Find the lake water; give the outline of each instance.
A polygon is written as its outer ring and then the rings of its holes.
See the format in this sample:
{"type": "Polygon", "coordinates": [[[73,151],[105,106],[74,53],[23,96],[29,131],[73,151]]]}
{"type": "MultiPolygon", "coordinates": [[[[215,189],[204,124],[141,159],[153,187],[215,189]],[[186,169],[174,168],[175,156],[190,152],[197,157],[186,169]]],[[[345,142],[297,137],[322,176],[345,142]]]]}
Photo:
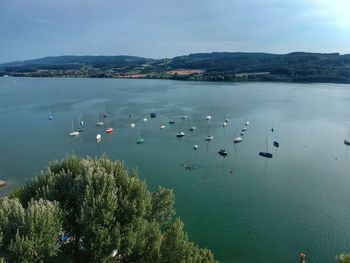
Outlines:
{"type": "Polygon", "coordinates": [[[350,85],[320,84],[186,82],[162,80],[70,79],[0,78],[0,179],[7,180],[8,186],[0,190],[0,196],[6,195],[44,168],[50,160],[63,158],[66,153],[95,156],[105,152],[112,159],[124,160],[129,167],[137,167],[141,177],[147,181],[150,190],[155,190],[159,185],[174,189],[176,197],[176,208],[183,221],[191,239],[200,245],[211,248],[220,262],[250,263],[255,262],[298,262],[300,252],[306,252],[309,263],[331,263],[336,254],[350,250],[350,150],[343,142],[350,129],[350,85]],[[104,113],[104,106],[110,115],[110,124],[117,130],[111,135],[106,135],[103,129],[96,129],[97,113],[104,113]],[[82,113],[86,128],[79,138],[69,138],[73,119],[76,127],[82,113]],[[250,124],[241,144],[233,145],[233,138],[236,130],[240,131],[247,120],[250,124]],[[273,159],[265,160],[257,152],[265,151],[267,138],[269,150],[274,155],[273,159]],[[142,118],[153,111],[159,115],[143,125],[142,118]],[[225,148],[229,154],[225,159],[216,153],[220,148],[225,148]],[[136,128],[130,129],[130,112],[135,115],[136,128]],[[176,134],[180,128],[186,132],[185,138],[177,139],[176,134]],[[140,130],[145,142],[140,145],[135,144],[140,130]],[[204,140],[209,131],[215,138],[207,144],[204,140]],[[99,145],[95,141],[96,133],[101,133],[103,137],[99,145]],[[197,128],[197,132],[188,132],[191,121],[197,128]],[[55,118],[52,122],[47,119],[50,108],[55,118]],[[222,124],[226,116],[229,120],[228,126],[223,129],[222,124]],[[280,141],[280,148],[276,148],[271,144],[275,140],[280,141]],[[158,128],[162,121],[168,126],[163,131],[158,128]],[[184,168],[184,162],[194,167],[189,171],[184,168]],[[209,113],[212,117],[210,123],[204,119],[209,113]],[[193,148],[194,143],[200,145],[197,153],[193,148]],[[189,115],[188,120],[182,120],[181,115],[189,115]],[[177,124],[169,125],[169,120],[174,120],[177,124]]]}

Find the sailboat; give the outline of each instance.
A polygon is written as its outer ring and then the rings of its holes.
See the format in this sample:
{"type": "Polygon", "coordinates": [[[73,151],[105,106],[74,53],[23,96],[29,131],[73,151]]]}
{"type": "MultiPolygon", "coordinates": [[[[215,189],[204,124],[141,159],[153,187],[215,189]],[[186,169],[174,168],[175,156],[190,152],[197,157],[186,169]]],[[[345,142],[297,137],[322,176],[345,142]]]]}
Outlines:
{"type": "Polygon", "coordinates": [[[181,138],[185,136],[186,135],[182,130],[181,132],[179,127],[178,132],[176,135],[177,138],[181,138]]]}
{"type": "Polygon", "coordinates": [[[177,133],[176,137],[180,138],[185,136],[186,134],[182,131],[181,131],[177,133]]]}
{"type": "Polygon", "coordinates": [[[193,125],[192,118],[191,121],[191,127],[188,129],[191,131],[195,131],[196,130],[196,126],[193,125]]]}
{"type": "Polygon", "coordinates": [[[145,117],[141,120],[145,123],[148,121],[147,117],[145,117]]]}
{"type": "Polygon", "coordinates": [[[197,151],[199,147],[198,145],[194,145],[193,147],[195,151],[197,151]]]}
{"type": "Polygon", "coordinates": [[[96,142],[100,142],[102,139],[102,138],[101,134],[97,134],[96,137],[96,142]]]}
{"type": "Polygon", "coordinates": [[[54,117],[51,112],[51,108],[49,111],[48,119],[51,120],[55,119],[54,118],[54,117]]]}
{"type": "Polygon", "coordinates": [[[266,148],[266,152],[259,152],[259,155],[266,158],[271,158],[274,156],[272,154],[268,152],[268,136],[267,139],[266,144],[267,142],[266,148]]]}
{"type": "Polygon", "coordinates": [[[105,134],[112,134],[114,130],[111,126],[110,128],[110,118],[108,118],[108,127],[105,132],[107,133],[105,134]]]}
{"type": "Polygon", "coordinates": [[[233,141],[235,143],[241,143],[242,142],[242,138],[240,137],[236,137],[237,129],[236,129],[233,141]]]}
{"type": "Polygon", "coordinates": [[[83,115],[81,115],[80,121],[80,125],[77,130],[79,132],[85,131],[84,130],[84,126],[83,115]]]}
{"type": "Polygon", "coordinates": [[[160,129],[165,129],[166,126],[162,123],[160,125],[160,129]]]}
{"type": "Polygon", "coordinates": [[[70,133],[69,132],[70,137],[76,137],[80,135],[79,131],[75,131],[74,128],[74,122],[72,119],[72,129],[70,133]]]}
{"type": "Polygon", "coordinates": [[[205,138],[205,141],[209,141],[213,140],[214,136],[210,135],[210,131],[209,130],[210,126],[208,123],[208,127],[207,130],[208,134],[205,138]]]}
{"type": "Polygon", "coordinates": [[[96,126],[99,127],[104,125],[104,122],[100,121],[100,116],[98,113],[96,126]]]}
{"type": "Polygon", "coordinates": [[[129,113],[129,115],[131,122],[130,126],[131,128],[135,128],[136,126],[135,122],[133,120],[133,114],[129,113]]]}
{"type": "Polygon", "coordinates": [[[139,128],[139,137],[138,137],[136,142],[137,144],[141,144],[144,143],[144,139],[142,138],[141,137],[141,133],[139,128]]]}
{"type": "Polygon", "coordinates": [[[108,113],[106,112],[106,108],[105,106],[104,111],[103,117],[106,118],[108,117],[108,113]]]}
{"type": "Polygon", "coordinates": [[[350,145],[350,132],[349,130],[348,138],[344,140],[344,144],[349,145],[350,145]]]}
{"type": "Polygon", "coordinates": [[[208,121],[212,119],[211,115],[207,115],[206,117],[206,121],[207,119],[208,121]]]}
{"type": "Polygon", "coordinates": [[[227,151],[224,149],[220,149],[218,152],[219,155],[224,156],[224,157],[228,155],[227,151]]]}
{"type": "Polygon", "coordinates": [[[225,119],[222,126],[225,127],[226,127],[228,123],[228,119],[226,113],[225,115],[225,119]]]}

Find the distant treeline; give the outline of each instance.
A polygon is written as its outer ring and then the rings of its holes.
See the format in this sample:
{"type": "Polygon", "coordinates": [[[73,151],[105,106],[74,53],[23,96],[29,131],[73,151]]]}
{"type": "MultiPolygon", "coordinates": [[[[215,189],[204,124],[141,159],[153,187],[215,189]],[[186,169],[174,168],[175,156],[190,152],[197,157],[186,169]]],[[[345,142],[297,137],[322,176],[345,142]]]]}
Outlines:
{"type": "Polygon", "coordinates": [[[350,83],[350,54],[344,55],[337,53],[316,53],[296,52],[283,55],[278,54],[231,52],[216,52],[212,53],[199,53],[176,57],[169,59],[154,59],[129,56],[70,56],[48,57],[39,59],[0,64],[0,75],[46,77],[101,77],[130,78],[159,78],[187,80],[232,81],[274,81],[327,82],[350,83]]]}

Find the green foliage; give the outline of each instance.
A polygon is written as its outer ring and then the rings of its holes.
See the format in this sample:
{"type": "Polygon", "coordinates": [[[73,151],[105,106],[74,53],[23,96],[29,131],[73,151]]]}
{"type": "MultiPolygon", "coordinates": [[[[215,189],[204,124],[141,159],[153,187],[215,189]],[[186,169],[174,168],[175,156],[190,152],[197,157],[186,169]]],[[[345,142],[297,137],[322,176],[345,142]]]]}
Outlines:
{"type": "MultiPolygon", "coordinates": [[[[30,199],[54,201],[58,203],[63,215],[62,229],[64,233],[70,237],[67,242],[62,243],[61,248],[67,259],[72,259],[76,262],[165,262],[215,262],[213,255],[209,250],[199,248],[189,241],[180,219],[175,220],[174,195],[172,191],[161,187],[155,193],[150,193],[145,182],[139,179],[135,171],[129,172],[122,162],[111,162],[106,156],[99,159],[86,158],[82,159],[74,155],[66,157],[63,161],[53,161],[45,171],[12,194],[11,198],[18,198],[21,204],[8,215],[18,210],[18,214],[22,216],[24,209],[30,209],[30,199]]],[[[16,251],[32,251],[32,244],[24,238],[17,238],[15,229],[8,227],[9,230],[3,240],[10,240],[15,237],[18,242],[16,251]]],[[[27,222],[20,216],[15,217],[24,226],[27,222]]],[[[19,202],[15,199],[10,202],[19,202]]]]}
{"type": "Polygon", "coordinates": [[[0,204],[0,229],[3,237],[1,246],[2,256],[16,262],[42,262],[58,254],[60,247],[59,240],[59,236],[61,228],[61,211],[56,202],[51,202],[40,199],[36,201],[32,200],[27,204],[27,208],[23,208],[18,199],[4,199],[0,204]]]}
{"type": "Polygon", "coordinates": [[[211,53],[198,53],[166,59],[152,59],[124,56],[69,56],[49,57],[40,59],[0,64],[0,75],[43,77],[67,76],[74,77],[95,77],[99,78],[110,77],[124,77],[130,74],[141,74],[147,78],[186,80],[229,81],[291,81],[314,82],[335,82],[350,83],[350,55],[341,55],[337,53],[318,53],[296,52],[283,55],[277,54],[240,52],[215,52],[211,53]],[[169,74],[168,71],[179,69],[201,69],[205,73],[184,75],[180,74],[169,74]],[[269,74],[260,75],[259,72],[265,72],[269,74]],[[243,77],[240,73],[250,73],[243,77]]]}
{"type": "Polygon", "coordinates": [[[338,263],[350,263],[350,253],[343,253],[341,254],[337,256],[336,255],[335,262],[338,263]]]}

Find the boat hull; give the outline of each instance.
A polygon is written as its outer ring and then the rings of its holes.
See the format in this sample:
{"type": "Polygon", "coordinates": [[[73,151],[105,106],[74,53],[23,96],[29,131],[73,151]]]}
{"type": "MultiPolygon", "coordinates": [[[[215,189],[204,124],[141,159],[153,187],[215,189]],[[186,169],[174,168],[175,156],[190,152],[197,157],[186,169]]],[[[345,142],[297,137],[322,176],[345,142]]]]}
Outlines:
{"type": "Polygon", "coordinates": [[[269,159],[273,157],[274,156],[270,153],[266,152],[259,152],[259,155],[265,158],[269,158],[269,159]]]}

